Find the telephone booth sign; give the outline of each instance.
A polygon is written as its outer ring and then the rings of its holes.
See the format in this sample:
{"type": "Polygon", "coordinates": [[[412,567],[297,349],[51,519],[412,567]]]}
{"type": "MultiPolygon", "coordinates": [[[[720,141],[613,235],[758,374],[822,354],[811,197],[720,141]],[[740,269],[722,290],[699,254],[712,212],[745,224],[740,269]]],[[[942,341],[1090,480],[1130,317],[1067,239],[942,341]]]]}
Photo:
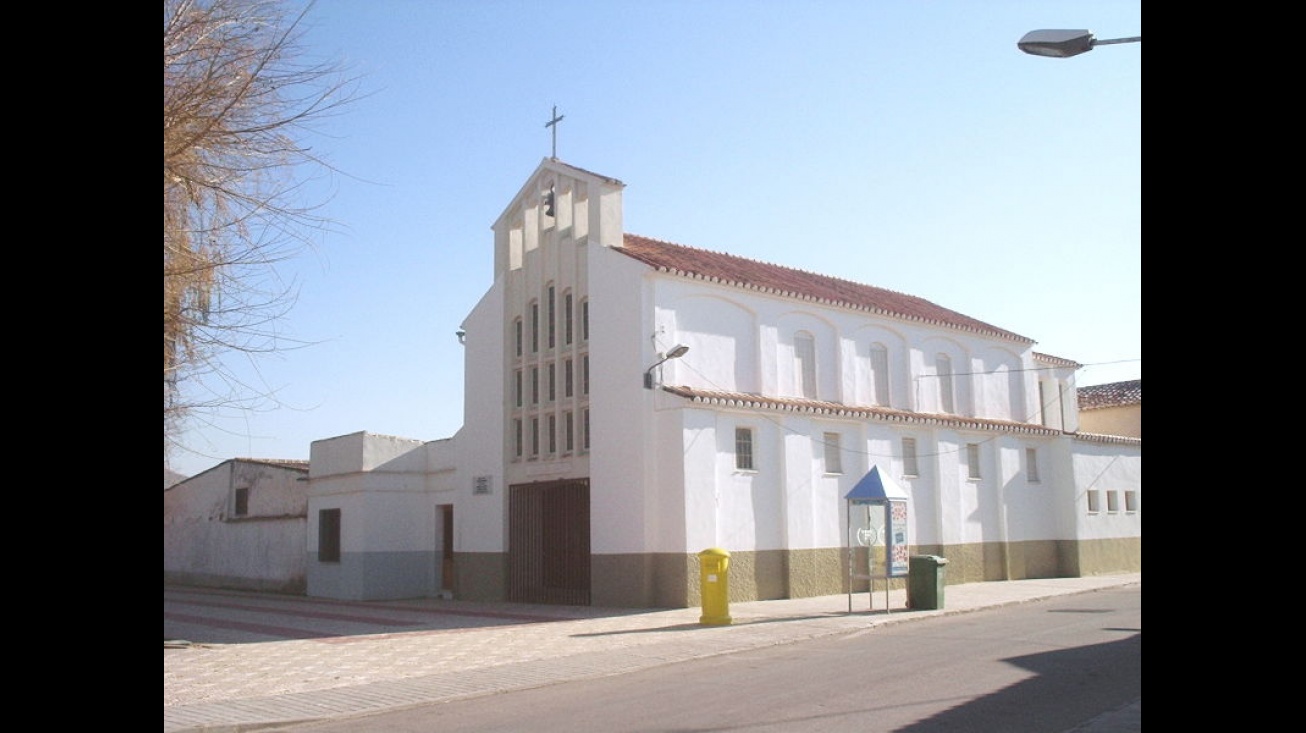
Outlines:
{"type": "Polygon", "coordinates": [[[868,579],[872,609],[875,579],[883,579],[885,584],[886,607],[888,611],[889,583],[891,578],[909,576],[908,525],[909,496],[906,491],[875,465],[845,496],[847,504],[847,529],[846,534],[849,606],[851,612],[854,579],[868,579]]]}

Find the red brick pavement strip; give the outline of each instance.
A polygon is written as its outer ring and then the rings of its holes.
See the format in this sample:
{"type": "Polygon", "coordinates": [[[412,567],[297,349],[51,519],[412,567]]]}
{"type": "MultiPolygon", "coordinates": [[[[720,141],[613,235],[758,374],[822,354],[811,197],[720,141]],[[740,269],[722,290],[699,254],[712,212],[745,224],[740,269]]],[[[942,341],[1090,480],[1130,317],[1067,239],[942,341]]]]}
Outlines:
{"type": "Polygon", "coordinates": [[[221,590],[189,589],[167,589],[165,597],[165,644],[175,648],[193,641],[213,643],[244,643],[293,639],[316,639],[331,643],[345,643],[360,635],[375,635],[378,630],[400,627],[413,631],[454,628],[459,629],[561,621],[594,617],[588,608],[558,607],[563,612],[535,613],[509,612],[484,608],[479,605],[457,604],[437,599],[418,599],[406,602],[357,602],[221,590]]]}
{"type": "MultiPolygon", "coordinates": [[[[904,591],[891,591],[887,613],[884,594],[865,595],[741,603],[732,606],[733,625],[702,626],[697,608],[645,611],[569,607],[519,608],[513,604],[463,604],[432,599],[384,603],[394,614],[423,613],[434,627],[403,632],[371,633],[362,630],[319,639],[193,645],[165,651],[165,733],[258,730],[301,721],[349,717],[428,703],[622,673],[695,658],[791,642],[873,626],[1142,582],[1141,575],[980,583],[946,587],[945,610],[907,610],[904,591]],[[558,623],[502,624],[503,618],[478,618],[478,610],[493,612],[497,606],[499,616],[536,615],[558,623]],[[440,607],[458,609],[460,626],[437,628],[440,607]]],[[[296,598],[288,605],[310,611],[319,601],[296,598]]],[[[304,616],[303,623],[335,624],[339,622],[304,616]]],[[[1142,701],[1124,712],[1138,718],[1142,701]]],[[[1091,730],[1137,730],[1127,727],[1098,727],[1091,730]]],[[[171,592],[165,588],[165,608],[171,592]]]]}
{"type": "Polygon", "coordinates": [[[411,626],[420,623],[411,619],[395,619],[371,614],[339,613],[294,609],[287,609],[268,606],[242,603],[175,601],[175,605],[190,606],[201,609],[226,609],[242,611],[285,614],[306,618],[329,620],[341,620],[389,626],[411,626]]]}
{"type": "Polygon", "coordinates": [[[355,601],[283,595],[260,594],[242,591],[194,588],[190,589],[165,589],[172,603],[210,608],[231,608],[243,610],[290,614],[307,617],[328,618],[326,613],[309,609],[324,607],[340,607],[352,610],[375,610],[396,611],[424,616],[462,616],[485,619],[499,619],[532,622],[542,622],[593,617],[594,613],[585,613],[586,609],[564,606],[550,607],[541,612],[524,613],[490,609],[474,603],[462,608],[452,607],[453,603],[436,599],[420,599],[390,602],[355,601]],[[246,601],[241,603],[227,603],[214,599],[231,598],[246,601]],[[249,599],[257,599],[260,603],[250,603],[249,599]]]}
{"type": "MultiPolygon", "coordinates": [[[[262,623],[254,623],[216,619],[208,616],[182,614],[173,612],[164,612],[164,620],[216,629],[243,631],[274,638],[293,638],[297,639],[328,638],[334,635],[328,633],[262,623]]],[[[171,641],[178,647],[185,645],[185,641],[169,640],[165,638],[165,646],[171,641]]]]}
{"type": "MultiPolygon", "coordinates": [[[[241,631],[272,638],[297,639],[349,639],[336,633],[314,629],[307,630],[289,624],[305,621],[337,621],[383,627],[419,627],[429,624],[432,618],[441,619],[452,616],[489,620],[541,622],[562,620],[555,617],[487,611],[460,611],[385,604],[350,604],[349,609],[397,611],[409,614],[408,618],[394,618],[373,614],[335,612],[314,610],[323,603],[312,601],[283,602],[279,605],[218,601],[195,595],[192,599],[176,598],[171,602],[171,606],[192,609],[192,614],[165,610],[164,620],[202,628],[241,631]],[[222,618],[214,611],[234,611],[281,619],[288,623],[252,622],[222,618]]],[[[332,606],[341,603],[333,601],[325,605],[332,606]]],[[[229,593],[217,597],[232,597],[229,593]]]]}

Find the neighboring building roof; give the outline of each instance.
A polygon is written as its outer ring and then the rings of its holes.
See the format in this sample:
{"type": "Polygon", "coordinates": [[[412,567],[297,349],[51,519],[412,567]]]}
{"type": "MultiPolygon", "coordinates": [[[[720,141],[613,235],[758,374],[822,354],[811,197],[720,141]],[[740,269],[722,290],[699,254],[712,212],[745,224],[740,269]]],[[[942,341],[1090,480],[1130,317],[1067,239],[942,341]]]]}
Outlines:
{"type": "Polygon", "coordinates": [[[310,461],[306,460],[278,459],[244,458],[236,458],[231,460],[249,463],[255,463],[296,470],[308,471],[310,467],[310,461]]]}
{"type": "Polygon", "coordinates": [[[188,477],[178,472],[171,470],[165,466],[164,472],[165,476],[165,490],[171,486],[184,480],[188,477]]]}
{"type": "Polygon", "coordinates": [[[165,468],[165,491],[179,484],[190,480],[214,470],[226,464],[235,462],[261,464],[281,468],[300,471],[308,473],[310,469],[310,461],[306,460],[290,459],[237,458],[236,458],[232,458],[223,461],[193,476],[181,476],[180,480],[168,484],[168,469],[165,468]]]}
{"type": "Polygon", "coordinates": [[[1077,442],[1083,442],[1103,444],[1111,444],[1132,445],[1141,446],[1141,438],[1136,437],[1098,434],[1078,432],[1072,435],[1073,440],[1077,442]]]}
{"type": "Polygon", "coordinates": [[[1080,410],[1088,410],[1141,404],[1141,379],[1090,386],[1077,388],[1077,402],[1080,410]]]}
{"type": "Polygon", "coordinates": [[[664,272],[758,291],[779,296],[819,302],[915,321],[944,326],[1032,344],[1033,340],[940,306],[925,299],[885,289],[722,253],[709,251],[626,233],[623,246],[614,249],[664,272]]]}

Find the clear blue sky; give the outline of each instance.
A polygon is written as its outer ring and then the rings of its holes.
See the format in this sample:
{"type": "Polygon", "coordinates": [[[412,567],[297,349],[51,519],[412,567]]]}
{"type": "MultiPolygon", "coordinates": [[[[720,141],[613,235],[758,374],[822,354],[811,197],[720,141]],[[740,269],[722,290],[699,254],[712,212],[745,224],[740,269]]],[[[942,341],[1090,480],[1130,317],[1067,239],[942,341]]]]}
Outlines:
{"type": "Polygon", "coordinates": [[[195,419],[171,467],[191,476],[232,457],[307,459],[312,441],[363,430],[423,440],[449,438],[463,425],[463,363],[455,331],[492,282],[492,223],[551,148],[546,122],[557,105],[559,160],[623,181],[627,232],[845,278],[915,295],[1036,340],[1035,350],[1081,362],[1080,386],[1141,378],[1141,43],[1107,45],[1068,60],[1027,56],[1015,47],[1024,32],[1041,28],[1089,29],[1102,39],[1141,36],[1141,0],[728,0],[715,2],[680,0],[319,0],[308,16],[310,52],[345,63],[362,81],[360,99],[321,127],[312,147],[339,169],[322,213],[338,225],[280,271],[300,294],[278,329],[288,338],[313,343],[248,362],[236,355],[228,368],[253,387],[276,395],[260,409],[195,419]]]}

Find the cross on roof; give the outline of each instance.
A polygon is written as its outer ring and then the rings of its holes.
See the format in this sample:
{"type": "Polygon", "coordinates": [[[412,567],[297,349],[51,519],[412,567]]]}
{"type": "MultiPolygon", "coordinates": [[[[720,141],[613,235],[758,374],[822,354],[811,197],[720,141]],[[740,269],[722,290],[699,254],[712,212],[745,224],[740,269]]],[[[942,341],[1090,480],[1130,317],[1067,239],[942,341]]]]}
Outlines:
{"type": "Polygon", "coordinates": [[[561,121],[564,116],[558,115],[556,105],[554,105],[552,111],[552,119],[544,125],[545,127],[552,128],[552,152],[551,157],[556,160],[556,139],[557,123],[561,121]]]}

